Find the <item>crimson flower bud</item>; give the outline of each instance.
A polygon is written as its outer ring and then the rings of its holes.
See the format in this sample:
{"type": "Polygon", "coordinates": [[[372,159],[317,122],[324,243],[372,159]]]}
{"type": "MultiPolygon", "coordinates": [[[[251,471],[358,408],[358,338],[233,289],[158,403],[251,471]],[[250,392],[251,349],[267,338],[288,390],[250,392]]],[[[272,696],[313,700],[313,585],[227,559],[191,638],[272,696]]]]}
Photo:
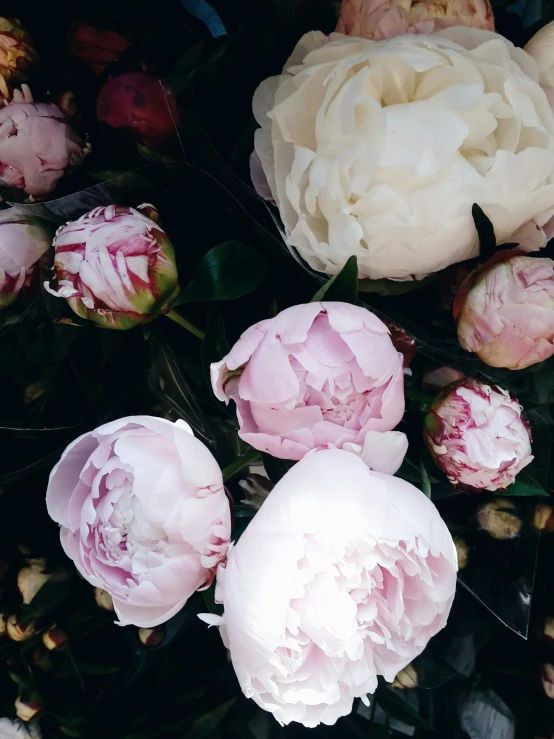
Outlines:
{"type": "Polygon", "coordinates": [[[452,484],[468,492],[483,490],[499,491],[508,487],[522,469],[532,461],[530,430],[522,415],[522,409],[517,400],[501,388],[472,379],[466,378],[452,385],[448,385],[434,400],[424,421],[424,439],[437,466],[444,471],[452,484]]]}
{"type": "Polygon", "coordinates": [[[128,33],[121,34],[113,30],[98,28],[81,19],[76,19],[70,27],[67,38],[69,54],[86,65],[95,76],[100,76],[106,69],[108,65],[114,61],[126,51],[130,44],[130,38],[128,33]]]}
{"type": "Polygon", "coordinates": [[[158,627],[148,628],[140,628],[138,631],[139,640],[146,646],[151,647],[155,647],[161,644],[165,637],[165,630],[159,626],[158,627]]]}
{"type": "Polygon", "coordinates": [[[115,129],[124,129],[134,136],[139,143],[152,150],[161,151],[171,147],[177,137],[176,131],[179,125],[179,114],[174,90],[168,83],[153,75],[143,72],[128,72],[111,79],[101,88],[97,101],[97,119],[115,129]]]}
{"type": "Polygon", "coordinates": [[[6,631],[8,636],[12,641],[19,642],[25,641],[31,638],[35,632],[35,626],[34,622],[24,625],[18,621],[17,616],[13,615],[8,618],[6,631]]]}
{"type": "Polygon", "coordinates": [[[476,514],[478,524],[494,538],[504,540],[513,538],[519,534],[522,526],[522,520],[517,514],[516,506],[510,501],[502,498],[497,498],[481,507],[476,514]]]}
{"type": "Polygon", "coordinates": [[[19,696],[15,702],[15,708],[16,714],[21,721],[28,722],[34,719],[41,712],[45,705],[44,701],[39,696],[35,696],[26,698],[19,696]]]}
{"type": "Polygon", "coordinates": [[[42,640],[44,645],[48,650],[52,651],[65,645],[68,640],[68,636],[65,631],[55,626],[53,626],[43,633],[42,640]]]}
{"type": "Polygon", "coordinates": [[[385,322],[387,327],[389,330],[391,339],[395,349],[403,355],[403,366],[405,369],[409,367],[416,353],[416,347],[415,340],[403,329],[397,325],[391,322],[385,322]]]}

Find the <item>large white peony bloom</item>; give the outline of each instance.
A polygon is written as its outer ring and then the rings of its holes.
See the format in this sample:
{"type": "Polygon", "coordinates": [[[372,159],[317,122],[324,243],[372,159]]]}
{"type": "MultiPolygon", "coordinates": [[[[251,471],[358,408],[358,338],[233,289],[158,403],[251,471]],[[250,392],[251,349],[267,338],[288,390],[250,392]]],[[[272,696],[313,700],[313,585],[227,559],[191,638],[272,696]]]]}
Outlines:
{"type": "MultiPolygon", "coordinates": [[[[269,495],[230,554],[226,569],[218,568],[218,584],[224,605],[223,634],[229,645],[232,662],[244,693],[285,725],[294,720],[310,728],[320,723],[332,724],[351,711],[353,699],[376,691],[378,674],[393,682],[397,673],[422,652],[430,638],[445,625],[454,595],[456,580],[456,552],[450,533],[431,501],[410,484],[398,478],[370,471],[357,455],[343,450],[327,449],[310,452],[286,474],[269,495]]],[[[207,622],[218,622],[213,616],[206,616],[207,622]]]]}
{"type": "Polygon", "coordinates": [[[477,202],[493,222],[499,244],[532,219],[541,228],[554,213],[554,115],[540,86],[537,63],[525,52],[494,32],[456,26],[431,35],[405,35],[379,42],[336,34],[309,33],[299,42],[282,75],[265,80],[254,95],[254,113],[262,128],[256,132],[255,146],[286,229],[287,241],[313,269],[331,274],[337,273],[351,254],[358,258],[360,277],[405,280],[424,276],[478,254],[478,240],[471,213],[472,205],[477,202]]]}

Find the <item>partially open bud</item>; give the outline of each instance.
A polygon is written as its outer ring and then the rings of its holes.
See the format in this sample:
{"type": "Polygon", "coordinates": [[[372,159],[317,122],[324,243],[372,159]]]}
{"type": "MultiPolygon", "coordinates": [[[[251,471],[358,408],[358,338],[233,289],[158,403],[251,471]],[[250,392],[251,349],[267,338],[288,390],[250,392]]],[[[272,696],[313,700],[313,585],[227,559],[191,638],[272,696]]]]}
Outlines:
{"type": "Polygon", "coordinates": [[[55,626],[53,626],[44,632],[42,638],[43,643],[46,648],[51,651],[55,650],[65,645],[68,640],[68,636],[65,631],[55,626]]]}
{"type": "Polygon", "coordinates": [[[522,415],[522,408],[516,399],[511,397],[504,389],[472,379],[466,378],[453,385],[449,385],[434,400],[424,421],[424,439],[437,466],[444,471],[452,484],[468,492],[476,492],[484,489],[494,491],[503,490],[511,484],[519,472],[532,461],[530,430],[522,415]]]}
{"type": "Polygon", "coordinates": [[[392,687],[398,689],[413,688],[418,686],[418,680],[417,673],[412,663],[410,663],[396,675],[395,679],[392,684],[392,687]]]}
{"type": "Polygon", "coordinates": [[[490,266],[478,269],[468,280],[474,280],[457,309],[457,328],[460,345],[468,351],[473,352],[484,362],[490,366],[519,370],[547,359],[554,354],[554,261],[546,258],[527,257],[518,252],[515,256],[497,261],[490,260],[490,266]]]}
{"type": "Polygon", "coordinates": [[[535,528],[544,533],[551,533],[554,529],[554,508],[549,504],[542,503],[537,505],[533,508],[531,522],[535,528]]]}
{"type": "Polygon", "coordinates": [[[41,712],[45,705],[44,701],[40,697],[36,696],[26,698],[19,696],[15,702],[15,708],[16,714],[21,721],[28,722],[34,719],[41,712]]]}
{"type": "Polygon", "coordinates": [[[468,560],[469,552],[469,548],[466,541],[459,537],[454,537],[454,542],[456,550],[458,562],[458,570],[462,570],[466,567],[468,560]]]}
{"type": "Polygon", "coordinates": [[[101,608],[107,611],[113,611],[114,609],[112,598],[110,594],[105,590],[101,588],[97,587],[94,590],[94,595],[97,605],[101,608]]]}
{"type": "Polygon", "coordinates": [[[8,618],[6,631],[9,638],[16,642],[26,641],[34,635],[35,631],[35,624],[31,623],[24,625],[18,621],[17,616],[13,615],[8,618]]]}
{"type": "Polygon", "coordinates": [[[160,626],[152,628],[140,628],[138,631],[139,640],[146,646],[151,647],[159,646],[163,641],[165,637],[165,630],[160,626]]]}
{"type": "Polygon", "coordinates": [[[546,663],[541,666],[541,680],[544,692],[547,697],[554,700],[554,664],[546,663]]]}
{"type": "Polygon", "coordinates": [[[477,513],[477,520],[481,528],[488,532],[493,538],[501,540],[507,540],[516,537],[520,532],[522,525],[522,520],[517,514],[516,506],[510,501],[503,498],[498,498],[480,507],[477,513]]]}
{"type": "Polygon", "coordinates": [[[29,604],[44,584],[51,579],[52,573],[47,570],[47,561],[43,558],[35,558],[28,560],[28,565],[20,570],[18,574],[17,581],[19,590],[23,599],[24,604],[29,604]]]}
{"type": "Polygon", "coordinates": [[[270,480],[262,475],[251,473],[245,480],[241,480],[239,483],[245,494],[245,498],[241,501],[244,505],[255,510],[259,509],[264,501],[270,493],[274,486],[270,480]]]}
{"type": "Polygon", "coordinates": [[[55,254],[55,267],[58,284],[57,290],[52,289],[48,283],[44,286],[52,294],[65,299],[76,314],[105,328],[128,329],[151,320],[161,314],[168,312],[179,291],[174,249],[166,233],[158,224],[135,209],[125,206],[112,205],[97,208],[58,229],[54,240],[55,254]]]}

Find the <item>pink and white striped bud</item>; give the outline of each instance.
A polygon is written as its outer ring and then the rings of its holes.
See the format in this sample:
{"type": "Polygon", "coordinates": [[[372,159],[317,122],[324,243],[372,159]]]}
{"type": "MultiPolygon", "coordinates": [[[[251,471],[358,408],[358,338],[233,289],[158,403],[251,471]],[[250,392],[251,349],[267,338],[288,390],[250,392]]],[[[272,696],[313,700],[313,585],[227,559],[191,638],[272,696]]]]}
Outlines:
{"type": "Polygon", "coordinates": [[[444,471],[452,484],[469,492],[503,490],[511,484],[519,472],[532,461],[530,431],[527,423],[522,417],[522,409],[518,401],[501,388],[472,379],[466,378],[453,385],[449,385],[434,400],[424,421],[424,439],[437,466],[444,471]]]}
{"type": "Polygon", "coordinates": [[[36,270],[36,266],[39,260],[51,246],[51,235],[45,223],[36,218],[20,213],[14,207],[0,211],[0,310],[14,302],[23,288],[29,286],[36,270]]]}
{"type": "Polygon", "coordinates": [[[54,241],[58,288],[54,291],[47,282],[46,289],[53,294],[66,299],[75,313],[106,328],[127,329],[146,322],[168,311],[179,290],[177,271],[173,246],[164,230],[155,222],[137,210],[127,206],[111,205],[97,208],[58,229],[54,241]]]}
{"type": "Polygon", "coordinates": [[[22,191],[32,200],[44,199],[51,195],[62,176],[73,168],[81,164],[90,150],[90,145],[84,143],[73,129],[60,109],[52,103],[35,103],[29,88],[24,84],[21,91],[15,89],[11,102],[0,109],[0,177],[9,186],[22,191]]]}
{"type": "Polygon", "coordinates": [[[554,263],[551,259],[529,257],[518,254],[494,262],[467,278],[472,282],[467,291],[462,288],[459,304],[455,306],[459,342],[464,349],[474,353],[489,366],[519,370],[547,359],[554,354],[554,263]]]}

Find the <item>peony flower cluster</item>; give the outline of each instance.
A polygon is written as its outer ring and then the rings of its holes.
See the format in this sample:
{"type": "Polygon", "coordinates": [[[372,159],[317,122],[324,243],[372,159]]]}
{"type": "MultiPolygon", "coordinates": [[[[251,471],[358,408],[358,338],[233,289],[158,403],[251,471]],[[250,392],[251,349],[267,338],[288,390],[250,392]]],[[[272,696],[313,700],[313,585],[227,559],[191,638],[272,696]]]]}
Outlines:
{"type": "Polygon", "coordinates": [[[514,482],[516,475],[532,461],[529,426],[522,417],[522,409],[519,403],[501,388],[466,378],[445,387],[434,401],[425,419],[424,438],[437,466],[445,472],[452,484],[470,492],[484,489],[493,491],[503,490],[514,482]]]}
{"type": "MultiPolygon", "coordinates": [[[[278,483],[229,554],[227,566],[218,570],[218,584],[224,607],[221,626],[242,691],[284,725],[296,720],[308,727],[335,723],[338,718],[351,712],[353,699],[375,691],[379,674],[389,682],[424,649],[430,638],[446,625],[456,586],[456,552],[450,533],[431,501],[412,485],[400,479],[371,471],[356,455],[339,449],[313,451],[296,464],[278,483]]],[[[221,619],[207,614],[208,623],[219,623],[221,619]]]]}
{"type": "Polygon", "coordinates": [[[256,132],[255,147],[285,227],[287,241],[313,269],[335,275],[351,255],[357,256],[360,278],[417,279],[478,254],[478,239],[472,216],[472,205],[477,202],[492,222],[499,243],[506,242],[513,233],[532,220],[540,229],[554,214],[554,114],[541,87],[536,63],[529,55],[499,35],[481,29],[456,26],[429,35],[405,35],[381,41],[311,32],[300,41],[280,76],[265,80],[256,91],[253,108],[261,128],[256,132]]]}
{"type": "Polygon", "coordinates": [[[520,254],[512,256],[508,250],[502,260],[492,262],[470,276],[464,289],[465,297],[455,303],[458,337],[461,346],[468,351],[475,352],[482,361],[491,366],[518,370],[547,359],[554,354],[554,262],[550,259],[528,257],[520,254]]]}
{"type": "Polygon", "coordinates": [[[376,40],[386,39],[409,33],[418,33],[429,34],[448,27],[461,25],[494,31],[494,16],[488,0],[343,0],[336,31],[351,36],[359,36],[376,40]]]}
{"type": "Polygon", "coordinates": [[[194,437],[188,424],[146,416],[131,416],[108,423],[78,438],[69,445],[51,473],[46,498],[49,515],[60,524],[62,546],[87,582],[110,593],[119,623],[150,627],[163,623],[181,609],[195,590],[210,584],[220,561],[225,557],[230,538],[231,518],[220,469],[208,449],[194,437]]]}
{"type": "Polygon", "coordinates": [[[37,263],[50,247],[51,243],[51,235],[46,225],[38,219],[19,212],[14,208],[0,210],[0,309],[9,305],[15,301],[23,288],[29,285],[36,272],[37,263]]]}
{"type": "Polygon", "coordinates": [[[365,308],[339,302],[313,302],[286,309],[275,317],[253,325],[242,335],[229,354],[211,368],[213,390],[219,400],[235,400],[240,427],[239,436],[255,448],[280,458],[299,460],[310,450],[327,445],[358,451],[372,468],[393,474],[400,465],[407,448],[405,434],[391,431],[400,423],[404,410],[403,355],[394,348],[387,326],[365,308]]]}
{"type": "Polygon", "coordinates": [[[61,110],[53,103],[35,103],[28,87],[23,84],[22,91],[16,90],[10,103],[0,109],[0,176],[9,186],[22,191],[32,200],[47,198],[54,190],[61,177],[83,162],[90,149],[90,145],[84,143],[70,125],[61,110]]]}
{"type": "Polygon", "coordinates": [[[97,208],[58,229],[54,241],[56,270],[58,287],[55,291],[47,282],[45,286],[50,293],[66,299],[75,313],[106,328],[127,329],[146,322],[168,311],[179,291],[178,278],[173,247],[166,233],[152,218],[157,218],[157,210],[152,206],[144,203],[138,210],[125,206],[110,206],[97,208]],[[142,208],[151,217],[139,212],[142,208]]]}

